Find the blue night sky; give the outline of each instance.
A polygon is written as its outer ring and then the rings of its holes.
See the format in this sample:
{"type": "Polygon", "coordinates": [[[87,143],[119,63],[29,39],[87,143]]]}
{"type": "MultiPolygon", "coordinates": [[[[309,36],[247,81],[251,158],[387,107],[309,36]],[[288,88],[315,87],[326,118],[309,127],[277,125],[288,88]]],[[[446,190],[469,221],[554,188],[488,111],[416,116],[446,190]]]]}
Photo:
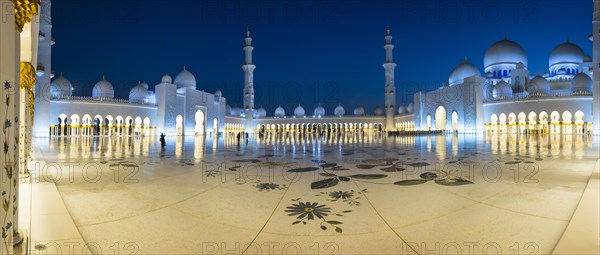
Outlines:
{"type": "Polygon", "coordinates": [[[330,115],[339,102],[350,112],[358,104],[363,105],[369,114],[375,106],[383,106],[384,72],[382,65],[385,57],[383,47],[386,24],[391,26],[395,49],[397,99],[398,105],[411,103],[414,91],[434,89],[447,78],[452,69],[466,57],[483,71],[483,55],[488,46],[503,38],[504,34],[524,47],[529,57],[529,70],[534,74],[547,71],[549,52],[568,38],[591,56],[591,17],[593,5],[592,0],[534,1],[398,1],[300,1],[272,0],[268,1],[130,0],[89,1],[57,0],[52,2],[53,34],[57,42],[53,48],[53,69],[64,74],[75,86],[74,94],[90,96],[93,85],[105,75],[115,88],[115,97],[127,98],[130,90],[139,80],[149,82],[151,90],[166,72],[174,78],[184,66],[196,76],[198,89],[210,92],[220,89],[231,106],[242,106],[243,71],[243,42],[246,26],[250,27],[253,37],[255,72],[255,106],[266,108],[269,116],[279,104],[290,114],[299,103],[310,113],[320,102],[330,115]]]}

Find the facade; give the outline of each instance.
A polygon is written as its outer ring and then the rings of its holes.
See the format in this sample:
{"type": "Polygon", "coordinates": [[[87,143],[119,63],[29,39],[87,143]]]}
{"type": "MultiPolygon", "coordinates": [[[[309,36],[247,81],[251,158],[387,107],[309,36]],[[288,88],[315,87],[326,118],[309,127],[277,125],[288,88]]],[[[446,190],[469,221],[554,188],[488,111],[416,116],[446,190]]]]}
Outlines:
{"type": "MultiPolygon", "coordinates": [[[[219,90],[212,94],[197,90],[195,76],[184,68],[173,80],[168,74],[162,77],[154,92],[148,90],[148,84],[141,83],[130,90],[129,99],[115,99],[112,84],[104,76],[94,87],[91,97],[71,96],[71,84],[62,74],[49,83],[52,74],[39,69],[49,70],[52,40],[39,39],[39,63],[49,68],[38,68],[39,84],[51,84],[50,90],[38,85],[36,95],[35,135],[154,135],[158,133],[181,135],[197,135],[223,133],[270,131],[310,131],[321,130],[342,131],[407,131],[484,132],[589,133],[600,128],[597,111],[600,107],[599,63],[600,19],[599,2],[595,0],[593,27],[593,58],[585,54],[580,47],[568,41],[561,43],[550,52],[547,72],[535,75],[528,72],[528,57],[524,48],[506,37],[492,44],[483,55],[484,73],[467,59],[459,63],[438,90],[415,93],[413,102],[407,105],[396,106],[395,67],[391,30],[387,28],[384,37],[385,60],[383,64],[385,79],[383,98],[384,108],[376,108],[368,113],[359,104],[350,112],[340,105],[333,109],[326,109],[320,105],[311,111],[299,105],[292,111],[278,107],[271,116],[264,108],[255,109],[254,69],[252,38],[248,29],[244,41],[244,61],[242,67],[244,77],[243,108],[230,108],[219,90]]],[[[40,26],[42,33],[51,35],[50,18],[40,26]]]]}

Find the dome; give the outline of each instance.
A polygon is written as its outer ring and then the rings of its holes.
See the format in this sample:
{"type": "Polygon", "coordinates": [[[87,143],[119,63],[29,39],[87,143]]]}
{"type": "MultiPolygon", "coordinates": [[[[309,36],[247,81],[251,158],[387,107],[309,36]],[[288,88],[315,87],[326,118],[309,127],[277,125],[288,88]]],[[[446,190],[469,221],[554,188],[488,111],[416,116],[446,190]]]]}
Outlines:
{"type": "Polygon", "coordinates": [[[230,105],[226,105],[226,114],[229,115],[233,115],[231,114],[232,110],[232,109],[230,105]]]}
{"type": "Polygon", "coordinates": [[[354,110],[354,115],[357,116],[361,116],[365,115],[365,111],[363,107],[361,106],[357,106],[354,110]]]}
{"type": "Polygon", "coordinates": [[[61,72],[61,76],[57,78],[52,81],[51,86],[51,96],[54,97],[67,97],[72,95],[72,85],[70,81],[62,76],[61,72]]]}
{"type": "Polygon", "coordinates": [[[398,110],[398,114],[403,114],[407,113],[407,109],[405,105],[403,105],[399,107],[398,110]]]}
{"type": "Polygon", "coordinates": [[[256,117],[266,117],[267,114],[265,109],[261,107],[260,109],[259,107],[259,109],[255,111],[256,115],[256,117]]]}
{"type": "Polygon", "coordinates": [[[97,83],[96,83],[94,87],[93,86],[92,96],[94,99],[99,98],[114,98],[114,90],[112,84],[109,82],[103,77],[103,79],[97,83]]]}
{"type": "Polygon", "coordinates": [[[285,115],[285,110],[280,106],[278,106],[275,111],[274,114],[275,117],[284,117],[285,115]]]}
{"type": "Polygon", "coordinates": [[[409,113],[413,113],[414,111],[414,107],[413,103],[410,103],[407,107],[407,112],[409,113]]]}
{"type": "Polygon", "coordinates": [[[592,62],[592,58],[588,55],[585,55],[583,58],[583,62],[592,62]]]}
{"type": "Polygon", "coordinates": [[[176,84],[178,89],[179,88],[187,88],[196,89],[196,80],[193,74],[188,71],[184,68],[176,77],[174,81],[174,84],[176,84]]]}
{"type": "Polygon", "coordinates": [[[533,96],[548,95],[550,92],[550,87],[549,83],[546,79],[539,75],[536,75],[530,82],[528,86],[528,93],[533,96]]]}
{"type": "Polygon", "coordinates": [[[148,84],[146,83],[140,83],[132,88],[130,91],[129,96],[129,101],[132,102],[146,102],[148,97],[148,84]]]}
{"type": "Polygon", "coordinates": [[[498,41],[490,46],[485,53],[484,58],[484,63],[485,69],[495,64],[515,64],[520,62],[527,66],[528,61],[526,53],[523,47],[513,41],[506,39],[498,41]]]}
{"type": "Polygon", "coordinates": [[[240,116],[241,112],[240,108],[236,106],[235,107],[231,109],[231,116],[240,116]]]}
{"type": "Polygon", "coordinates": [[[318,106],[314,109],[314,116],[325,116],[325,109],[320,105],[318,106]]]}
{"type": "Polygon", "coordinates": [[[294,115],[297,117],[301,117],[305,116],[305,111],[303,107],[299,105],[299,106],[296,107],[294,111],[294,115]]]}
{"type": "Polygon", "coordinates": [[[345,109],[340,105],[338,105],[334,110],[334,115],[337,116],[341,116],[345,114],[345,109]]]}
{"type": "Polygon", "coordinates": [[[374,115],[378,116],[382,116],[383,114],[383,109],[381,107],[377,106],[374,110],[374,115]]]}
{"type": "Polygon", "coordinates": [[[449,81],[448,82],[450,86],[460,84],[464,82],[464,78],[470,77],[476,75],[481,75],[481,74],[478,68],[467,60],[466,58],[463,62],[454,68],[449,77],[449,81]]]}
{"type": "Polygon", "coordinates": [[[572,92],[584,92],[591,93],[592,91],[592,80],[587,74],[583,73],[580,73],[575,76],[571,82],[571,86],[572,92]]]}
{"type": "Polygon", "coordinates": [[[172,83],[172,79],[170,75],[166,74],[162,77],[161,82],[162,83],[166,83],[170,84],[172,83]]]}
{"type": "Polygon", "coordinates": [[[219,90],[218,90],[214,92],[214,96],[217,97],[222,97],[222,92],[219,90]]]}
{"type": "Polygon", "coordinates": [[[557,64],[568,63],[574,63],[578,64],[582,62],[585,54],[582,49],[578,46],[574,44],[567,41],[567,42],[561,44],[555,47],[551,52],[549,59],[549,67],[557,64]]]}
{"type": "Polygon", "coordinates": [[[493,89],[493,98],[497,100],[512,98],[512,92],[513,94],[512,87],[508,83],[504,81],[501,81],[497,83],[493,89]]]}

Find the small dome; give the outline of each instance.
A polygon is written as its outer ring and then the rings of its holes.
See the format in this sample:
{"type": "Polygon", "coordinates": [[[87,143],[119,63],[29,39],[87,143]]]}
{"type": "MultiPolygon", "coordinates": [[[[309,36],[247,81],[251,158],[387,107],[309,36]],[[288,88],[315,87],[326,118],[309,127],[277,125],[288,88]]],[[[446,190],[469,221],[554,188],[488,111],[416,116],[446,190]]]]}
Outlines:
{"type": "Polygon", "coordinates": [[[265,109],[261,107],[260,109],[259,107],[259,109],[254,112],[256,112],[256,116],[254,117],[266,117],[267,114],[265,109]]]}
{"type": "Polygon", "coordinates": [[[285,110],[280,106],[278,106],[275,111],[274,114],[275,117],[284,117],[285,115],[285,110]]]}
{"type": "Polygon", "coordinates": [[[544,96],[549,94],[550,92],[550,87],[549,83],[546,79],[539,75],[536,75],[530,82],[528,86],[528,91],[529,95],[534,96],[544,96]]]}
{"type": "Polygon", "coordinates": [[[196,89],[196,80],[193,74],[188,71],[184,68],[176,77],[174,81],[174,84],[176,84],[178,89],[179,88],[185,88],[196,89]]]}
{"type": "Polygon", "coordinates": [[[338,105],[334,110],[334,115],[337,116],[341,116],[345,114],[345,109],[340,105],[338,105]]]}
{"type": "Polygon", "coordinates": [[[363,107],[361,106],[357,106],[354,110],[354,115],[357,116],[361,116],[365,115],[365,111],[363,107]]]}
{"type": "Polygon", "coordinates": [[[567,41],[567,42],[561,44],[555,47],[552,51],[549,58],[549,66],[553,66],[558,64],[571,63],[578,64],[582,62],[585,54],[582,49],[578,46],[574,44],[567,41]]]}
{"type": "Polygon", "coordinates": [[[501,81],[497,83],[493,89],[493,95],[494,99],[499,100],[505,99],[512,98],[512,92],[513,94],[512,87],[508,83],[504,81],[501,81]]]}
{"type": "Polygon", "coordinates": [[[377,106],[374,110],[374,115],[378,116],[382,116],[383,114],[383,109],[381,107],[377,106]]]}
{"type": "Polygon", "coordinates": [[[231,109],[231,116],[240,116],[241,112],[240,108],[236,106],[235,107],[231,109]]]}
{"type": "Polygon", "coordinates": [[[480,76],[481,74],[478,68],[467,60],[466,58],[462,63],[455,67],[453,71],[451,73],[448,80],[449,86],[451,86],[463,83],[465,78],[477,75],[480,76]]]}
{"type": "Polygon", "coordinates": [[[92,96],[94,99],[99,98],[114,98],[114,90],[112,84],[109,82],[103,77],[103,79],[97,83],[96,83],[94,87],[93,86],[92,96]]]}
{"type": "Polygon", "coordinates": [[[148,98],[148,84],[146,83],[140,83],[132,88],[130,91],[129,96],[129,101],[132,102],[146,102],[148,98]]]}
{"type": "Polygon", "coordinates": [[[230,105],[226,105],[226,114],[229,115],[233,115],[231,114],[232,110],[232,109],[230,105]]]}
{"type": "Polygon", "coordinates": [[[161,82],[162,83],[166,83],[171,84],[172,82],[172,77],[170,75],[166,74],[162,77],[161,82]]]}
{"type": "Polygon", "coordinates": [[[320,105],[318,106],[314,109],[314,116],[325,116],[325,109],[320,105]]]}
{"type": "Polygon", "coordinates": [[[571,86],[572,92],[584,92],[591,93],[592,91],[592,80],[587,74],[583,73],[580,73],[575,76],[571,82],[571,86]]]}
{"type": "Polygon", "coordinates": [[[413,113],[414,111],[414,107],[413,103],[410,103],[407,107],[407,112],[409,113],[413,113]]]}
{"type": "Polygon", "coordinates": [[[51,86],[51,96],[54,97],[67,97],[72,95],[72,86],[71,82],[67,79],[63,77],[62,73],[61,72],[61,76],[57,78],[52,81],[51,86]]]}
{"type": "Polygon", "coordinates": [[[222,97],[222,92],[219,90],[218,90],[214,92],[214,96],[217,97],[222,97]]]}
{"type": "Polygon", "coordinates": [[[299,105],[299,106],[296,107],[294,111],[294,115],[297,117],[300,117],[305,116],[305,111],[303,107],[299,105]]]}
{"type": "Polygon", "coordinates": [[[401,105],[398,109],[398,114],[401,114],[399,115],[407,113],[407,109],[405,105],[401,105]]]}
{"type": "Polygon", "coordinates": [[[583,58],[583,62],[592,62],[593,61],[591,57],[589,55],[585,55],[583,58]]]}
{"type": "Polygon", "coordinates": [[[520,62],[527,66],[528,60],[525,50],[517,43],[513,41],[507,39],[503,39],[494,43],[489,47],[485,53],[484,58],[484,64],[485,68],[497,64],[516,64],[520,62]]]}

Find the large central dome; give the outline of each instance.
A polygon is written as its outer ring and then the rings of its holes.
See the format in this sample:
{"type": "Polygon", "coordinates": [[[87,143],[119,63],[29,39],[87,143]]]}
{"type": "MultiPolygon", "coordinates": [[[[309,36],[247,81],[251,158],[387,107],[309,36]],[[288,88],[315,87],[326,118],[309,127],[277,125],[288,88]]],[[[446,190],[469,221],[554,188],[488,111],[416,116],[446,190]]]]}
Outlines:
{"type": "Polygon", "coordinates": [[[525,49],[515,42],[507,39],[503,39],[493,44],[489,47],[485,53],[484,58],[484,64],[485,68],[497,64],[515,64],[521,62],[527,67],[528,61],[525,49]]]}

